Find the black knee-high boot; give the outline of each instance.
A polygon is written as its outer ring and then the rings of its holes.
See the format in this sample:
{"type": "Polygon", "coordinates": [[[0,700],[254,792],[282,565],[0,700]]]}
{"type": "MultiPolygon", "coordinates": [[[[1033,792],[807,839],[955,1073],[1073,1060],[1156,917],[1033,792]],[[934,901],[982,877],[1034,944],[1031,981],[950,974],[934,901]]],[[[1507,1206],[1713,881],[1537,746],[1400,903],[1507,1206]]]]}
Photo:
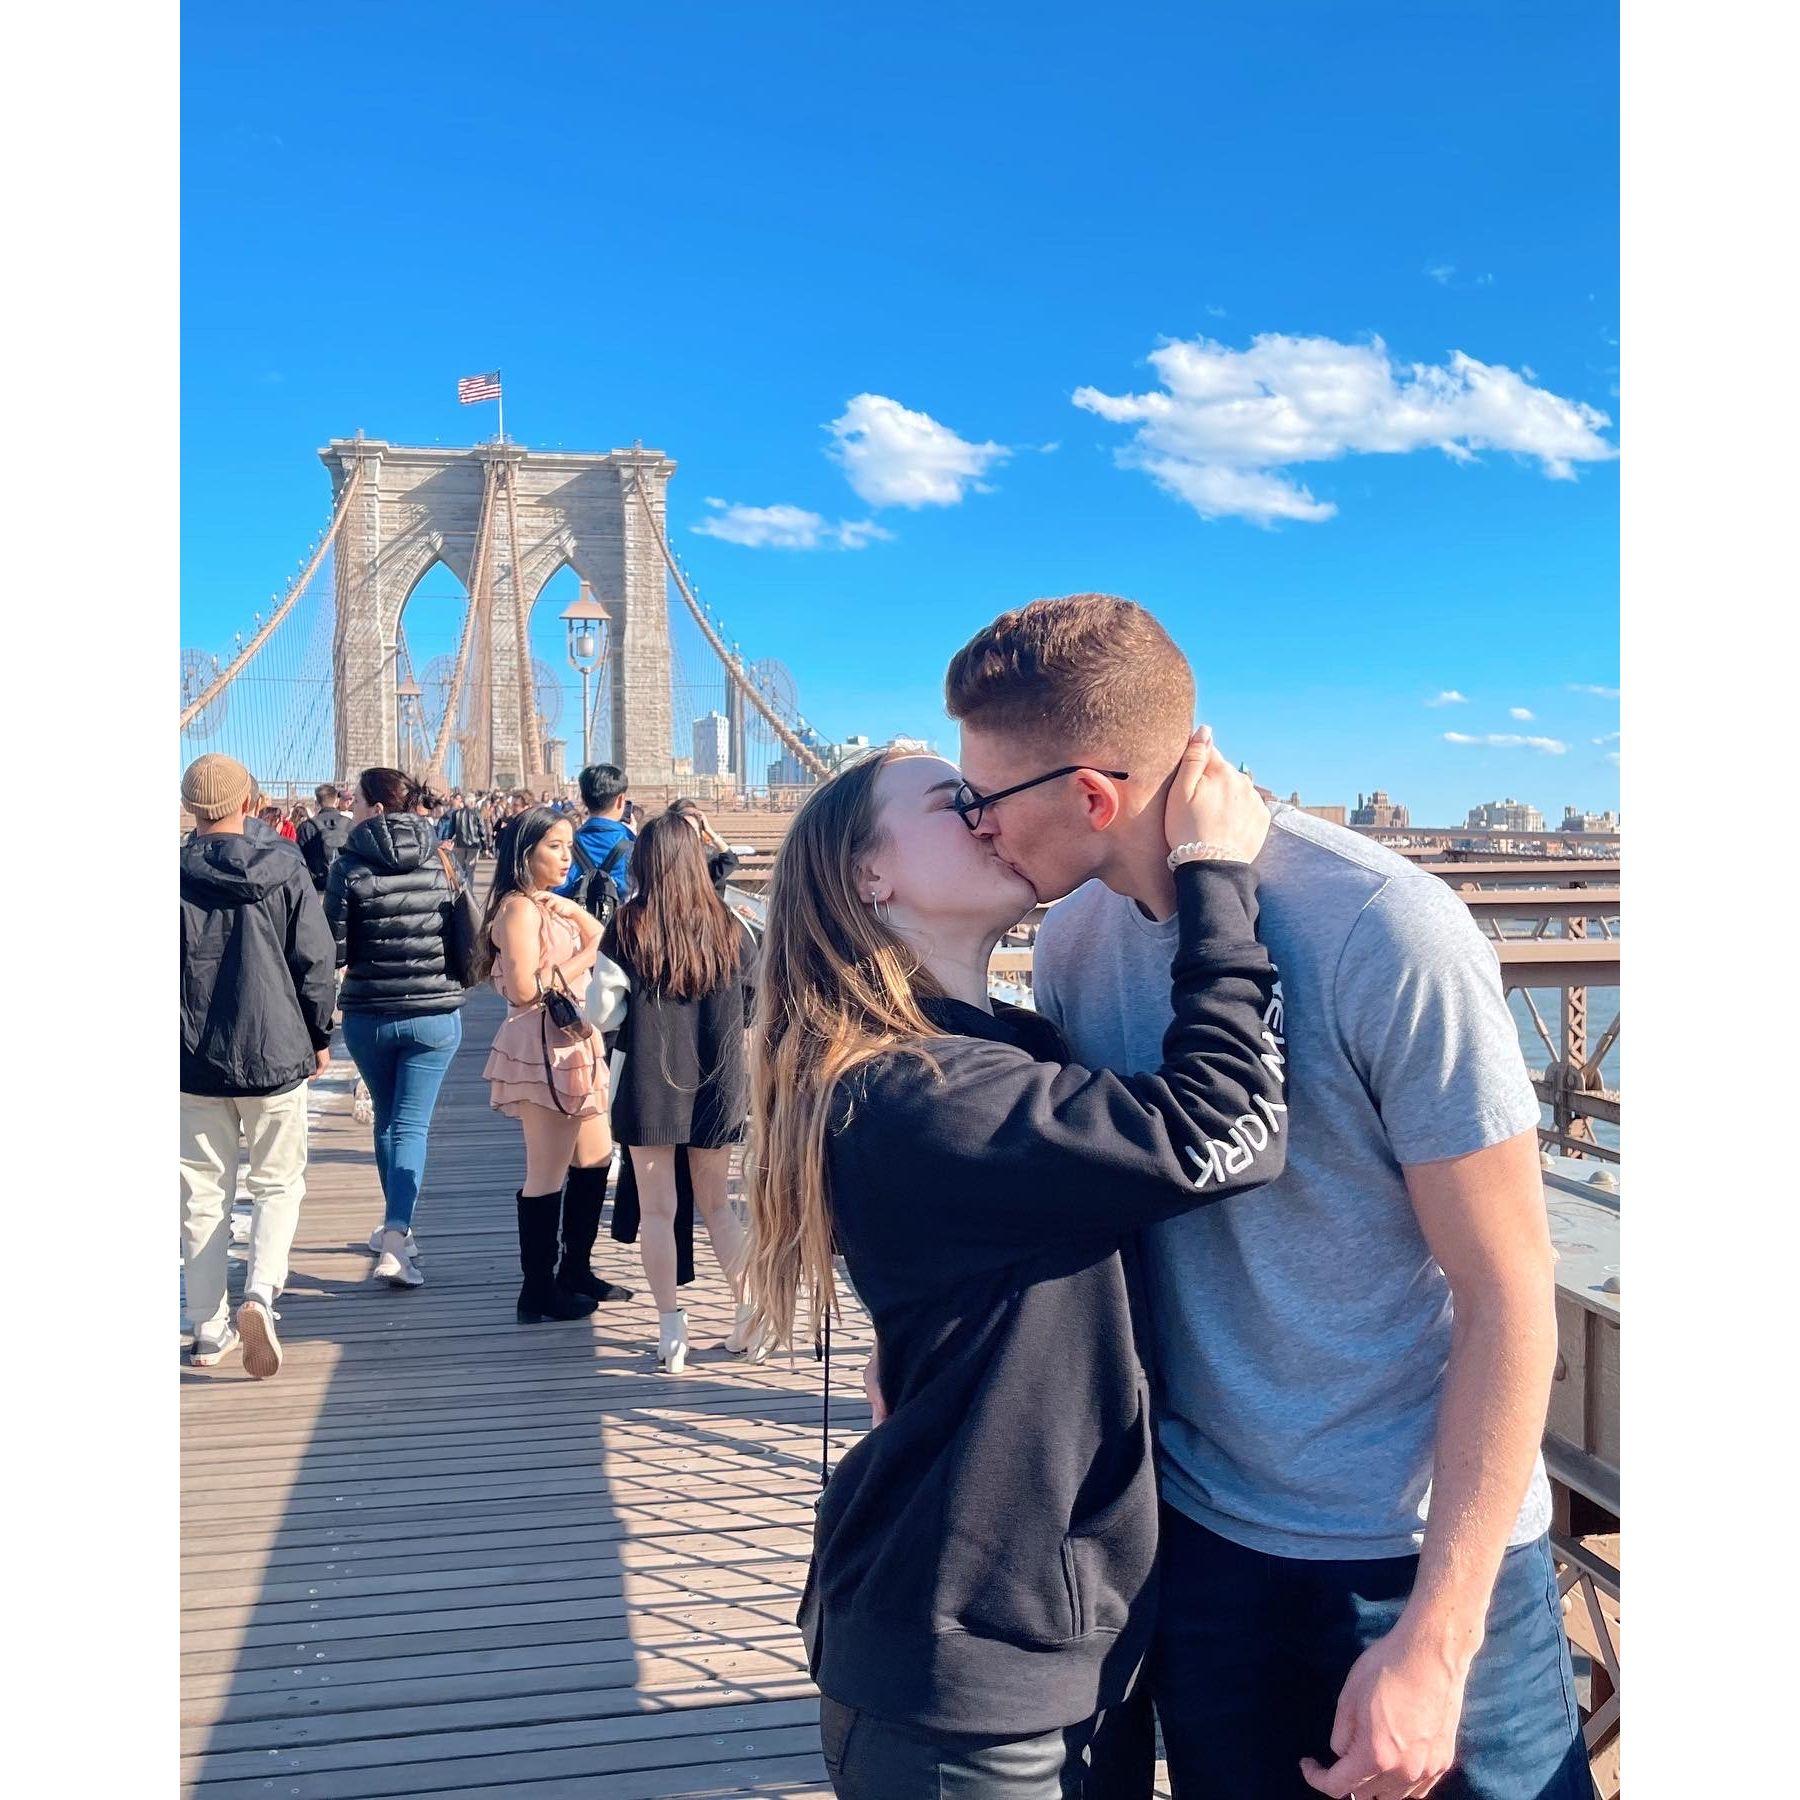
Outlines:
{"type": "Polygon", "coordinates": [[[608,1164],[593,1167],[570,1166],[566,1179],[562,1200],[562,1252],[556,1283],[571,1292],[601,1302],[631,1300],[634,1291],[596,1276],[591,1268],[591,1255],[597,1239],[609,1172],[608,1164]]]}
{"type": "Polygon", "coordinates": [[[595,1310],[596,1302],[587,1296],[572,1293],[556,1284],[560,1192],[528,1196],[521,1191],[516,1195],[521,1269],[524,1277],[515,1313],[519,1323],[535,1323],[547,1320],[571,1320],[586,1317],[595,1310]]]}

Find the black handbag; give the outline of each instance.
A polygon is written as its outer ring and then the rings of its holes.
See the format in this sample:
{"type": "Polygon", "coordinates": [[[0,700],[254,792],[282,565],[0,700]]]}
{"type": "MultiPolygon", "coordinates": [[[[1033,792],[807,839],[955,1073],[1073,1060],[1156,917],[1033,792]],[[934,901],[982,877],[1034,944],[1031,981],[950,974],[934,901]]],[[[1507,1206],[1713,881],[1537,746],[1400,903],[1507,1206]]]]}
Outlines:
{"type": "Polygon", "coordinates": [[[453,979],[465,990],[475,984],[476,955],[480,932],[480,919],[472,896],[458,875],[446,846],[440,843],[438,855],[451,891],[451,902],[444,929],[444,945],[446,968],[453,979]]]}

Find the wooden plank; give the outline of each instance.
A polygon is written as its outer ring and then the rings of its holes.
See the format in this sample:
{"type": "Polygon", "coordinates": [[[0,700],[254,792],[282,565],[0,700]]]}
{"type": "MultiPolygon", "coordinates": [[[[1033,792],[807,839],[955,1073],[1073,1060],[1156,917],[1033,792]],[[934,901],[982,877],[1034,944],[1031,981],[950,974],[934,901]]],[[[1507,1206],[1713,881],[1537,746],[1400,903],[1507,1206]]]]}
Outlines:
{"type": "MultiPolygon", "coordinates": [[[[482,994],[465,1011],[465,1039],[439,1103],[418,1219],[427,1286],[401,1295],[373,1286],[365,1235],[381,1214],[367,1131],[349,1116],[347,1083],[316,1098],[309,1185],[281,1312],[286,1364],[275,1381],[252,1384],[237,1366],[183,1373],[183,1793],[201,1796],[455,1794],[660,1796],[821,1790],[814,1696],[794,1618],[810,1546],[822,1370],[806,1353],[751,1367],[712,1348],[730,1327],[731,1297],[700,1244],[701,1280],[683,1294],[698,1352],[682,1378],[655,1374],[648,1294],[568,1326],[521,1329],[510,1318],[518,1276],[509,1194],[520,1169],[516,1126],[488,1110],[479,1070],[498,1009],[482,994]]],[[[831,1401],[836,1455],[867,1427],[859,1376],[867,1323],[853,1313],[839,1333],[831,1401]]],[[[602,1238],[597,1266],[642,1291],[634,1252],[602,1238]]]]}

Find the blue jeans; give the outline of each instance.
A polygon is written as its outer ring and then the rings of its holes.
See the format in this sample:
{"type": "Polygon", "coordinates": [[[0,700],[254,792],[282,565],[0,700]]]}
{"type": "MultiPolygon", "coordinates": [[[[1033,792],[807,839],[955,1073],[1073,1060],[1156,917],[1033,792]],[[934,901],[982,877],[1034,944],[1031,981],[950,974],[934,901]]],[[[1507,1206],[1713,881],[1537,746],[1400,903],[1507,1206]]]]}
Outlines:
{"type": "MultiPolygon", "coordinates": [[[[1317,1800],[1298,1769],[1304,1755],[1331,1767],[1330,1733],[1343,1681],[1358,1656],[1395,1626],[1416,1578],[1418,1557],[1318,1562],[1276,1557],[1235,1546],[1166,1505],[1162,1511],[1162,1584],[1151,1674],[1175,1800],[1317,1800]]],[[[1542,1538],[1506,1551],[1490,1605],[1486,1634],[1467,1683],[1454,1767],[1434,1791],[1434,1800],[1592,1800],[1593,1788],[1580,1735],[1572,1670],[1547,1542],[1542,1538]]]]}
{"type": "Polygon", "coordinates": [[[376,1164],[385,1199],[385,1225],[409,1230],[425,1170],[428,1129],[437,1095],[463,1034],[459,1011],[415,1015],[346,1012],[343,1022],[344,1039],[374,1102],[376,1164]]]}

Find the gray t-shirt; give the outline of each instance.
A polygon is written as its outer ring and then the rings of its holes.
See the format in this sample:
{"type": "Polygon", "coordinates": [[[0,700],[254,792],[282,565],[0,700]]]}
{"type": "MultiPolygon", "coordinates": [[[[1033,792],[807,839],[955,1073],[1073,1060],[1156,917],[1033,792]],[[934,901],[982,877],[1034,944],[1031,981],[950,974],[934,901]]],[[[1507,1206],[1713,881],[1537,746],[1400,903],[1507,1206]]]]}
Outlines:
{"type": "MultiPolygon", "coordinates": [[[[1437,1414],[1451,1336],[1451,1292],[1418,1227],[1401,1167],[1465,1155],[1535,1127],[1539,1114],[1492,952],[1465,906],[1441,880],[1351,832],[1279,804],[1258,871],[1259,934],[1280,969],[1289,1075],[1287,1169],[1276,1182],[1151,1228],[1142,1244],[1159,1372],[1159,1440],[1165,1498],[1198,1523],[1245,1547],[1295,1559],[1362,1559],[1416,1551],[1427,1509],[1437,1414]]],[[[1160,1065],[1176,931],[1095,880],[1047,912],[1033,958],[1036,1006],[1066,1034],[1078,1064],[1128,1073],[1160,1065]]],[[[1529,1542],[1547,1528],[1550,1497],[1540,1460],[1510,1543],[1529,1542]]]]}

